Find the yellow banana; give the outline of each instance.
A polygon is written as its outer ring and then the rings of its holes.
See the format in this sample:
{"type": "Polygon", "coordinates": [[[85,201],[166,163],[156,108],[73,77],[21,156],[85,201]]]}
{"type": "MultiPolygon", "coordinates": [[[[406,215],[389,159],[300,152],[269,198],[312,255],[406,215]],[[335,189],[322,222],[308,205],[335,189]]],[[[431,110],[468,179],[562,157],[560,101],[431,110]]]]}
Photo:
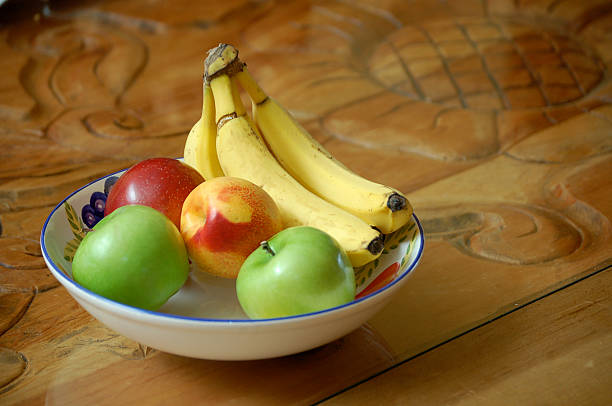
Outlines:
{"type": "Polygon", "coordinates": [[[269,151],[255,126],[244,110],[236,82],[220,69],[209,80],[214,95],[217,126],[217,152],[222,169],[226,175],[244,178],[263,188],[272,197],[279,207],[285,227],[300,225],[307,225],[323,230],[334,238],[345,249],[354,267],[366,264],[379,256],[383,248],[383,235],[355,216],[325,201],[307,190],[284,170],[269,151]]]}
{"type": "Polygon", "coordinates": [[[264,92],[250,74],[245,66],[236,59],[235,64],[240,64],[241,68],[234,75],[251,98],[253,107],[253,118],[270,150],[283,167],[307,189],[331,203],[355,215],[385,234],[391,233],[409,222],[412,214],[412,208],[407,198],[400,192],[390,187],[373,182],[357,175],[336,159],[299,124],[282,106],[264,92]]]}
{"type": "Polygon", "coordinates": [[[203,105],[201,117],[192,128],[186,140],[184,151],[184,162],[197,170],[206,180],[224,175],[222,171],[217,157],[216,146],[216,133],[215,108],[213,95],[209,85],[205,83],[203,89],[203,105]]]}

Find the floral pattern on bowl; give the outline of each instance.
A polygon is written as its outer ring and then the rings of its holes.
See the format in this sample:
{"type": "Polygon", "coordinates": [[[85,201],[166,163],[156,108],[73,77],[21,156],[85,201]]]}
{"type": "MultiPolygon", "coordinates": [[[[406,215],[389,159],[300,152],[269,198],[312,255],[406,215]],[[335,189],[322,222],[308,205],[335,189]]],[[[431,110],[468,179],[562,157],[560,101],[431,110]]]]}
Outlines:
{"type": "Polygon", "coordinates": [[[95,191],[91,194],[89,203],[83,204],[80,218],[73,206],[67,201],[63,202],[67,220],[74,237],[74,238],[67,243],[64,249],[64,259],[71,263],[77,248],[87,232],[91,230],[104,216],[107,197],[112,187],[120,177],[117,176],[110,176],[105,179],[104,186],[104,191],[95,191]]]}
{"type": "Polygon", "coordinates": [[[413,242],[418,232],[414,219],[393,233],[386,236],[383,252],[380,257],[369,263],[355,269],[355,278],[357,289],[357,297],[361,297],[365,291],[372,292],[372,286],[376,285],[378,289],[393,281],[405,268],[406,263],[414,248],[413,242]],[[399,260],[389,254],[397,251],[399,249],[404,253],[399,260]]]}

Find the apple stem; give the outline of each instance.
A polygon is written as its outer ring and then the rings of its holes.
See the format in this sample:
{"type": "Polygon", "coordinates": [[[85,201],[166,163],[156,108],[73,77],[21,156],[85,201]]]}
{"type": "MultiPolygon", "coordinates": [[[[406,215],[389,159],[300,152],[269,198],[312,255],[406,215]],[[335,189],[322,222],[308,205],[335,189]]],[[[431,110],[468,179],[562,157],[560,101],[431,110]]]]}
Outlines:
{"type": "Polygon", "coordinates": [[[260,243],[260,245],[261,247],[272,256],[277,255],[269,244],[268,241],[265,240],[260,243]]]}

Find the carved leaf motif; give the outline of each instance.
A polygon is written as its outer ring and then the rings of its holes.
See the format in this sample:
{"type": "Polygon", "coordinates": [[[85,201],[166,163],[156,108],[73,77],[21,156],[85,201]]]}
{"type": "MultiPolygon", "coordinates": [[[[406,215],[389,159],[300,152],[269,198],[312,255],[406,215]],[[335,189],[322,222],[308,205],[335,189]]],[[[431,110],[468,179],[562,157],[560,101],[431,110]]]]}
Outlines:
{"type": "Polygon", "coordinates": [[[438,239],[450,241],[456,248],[468,255],[493,261],[517,265],[540,264],[552,261],[571,255],[584,245],[583,237],[587,232],[564,214],[541,206],[516,204],[506,204],[502,206],[477,204],[469,206],[441,207],[435,208],[435,216],[430,216],[427,211],[423,211],[423,223],[428,239],[438,239]],[[543,244],[547,249],[540,249],[543,244]]]}
{"type": "Polygon", "coordinates": [[[21,376],[25,372],[27,365],[27,360],[23,354],[14,350],[5,348],[0,348],[0,393],[11,383],[21,376]]]}
{"type": "Polygon", "coordinates": [[[44,267],[44,262],[40,248],[36,241],[23,238],[2,238],[2,242],[0,245],[0,266],[10,269],[25,270],[29,270],[38,269],[44,267]]]}
{"type": "Polygon", "coordinates": [[[14,288],[8,283],[3,282],[2,285],[7,292],[0,293],[0,309],[2,312],[2,318],[0,318],[0,336],[17,324],[25,313],[32,302],[35,294],[31,291],[27,292],[9,291],[14,288]]]}

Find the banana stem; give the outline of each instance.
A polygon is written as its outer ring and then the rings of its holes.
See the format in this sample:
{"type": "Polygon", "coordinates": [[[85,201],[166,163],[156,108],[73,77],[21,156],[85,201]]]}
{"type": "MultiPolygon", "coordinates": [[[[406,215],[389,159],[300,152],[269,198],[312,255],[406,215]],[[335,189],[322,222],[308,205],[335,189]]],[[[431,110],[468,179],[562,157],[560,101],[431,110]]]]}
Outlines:
{"type": "Polygon", "coordinates": [[[264,102],[268,99],[268,95],[264,92],[253,77],[248,71],[245,64],[243,65],[242,70],[236,73],[235,76],[240,84],[246,91],[254,104],[260,104],[264,102]]]}
{"type": "Polygon", "coordinates": [[[210,50],[205,61],[205,81],[209,81],[213,79],[214,76],[221,73],[238,58],[238,53],[236,48],[228,44],[219,44],[218,46],[210,50]]]}
{"type": "MultiPolygon", "coordinates": [[[[210,51],[205,63],[205,83],[211,81],[219,76],[226,75],[232,78],[236,78],[240,84],[246,91],[254,104],[259,104],[264,102],[268,99],[268,95],[264,92],[250,73],[245,65],[238,57],[238,52],[233,46],[226,44],[221,44],[210,51]]],[[[237,112],[239,116],[242,113],[237,112]]]]}
{"type": "Polygon", "coordinates": [[[215,117],[215,110],[214,101],[211,88],[209,84],[205,83],[203,86],[203,93],[202,114],[202,118],[209,117],[215,117]]]}
{"type": "Polygon", "coordinates": [[[223,117],[236,113],[231,90],[231,79],[226,75],[216,76],[210,83],[211,89],[212,90],[215,103],[215,120],[218,124],[223,117]]]}
{"type": "Polygon", "coordinates": [[[231,81],[232,89],[232,96],[234,103],[235,111],[238,116],[243,116],[246,112],[246,110],[241,98],[240,94],[240,90],[237,82],[234,77],[230,77],[231,81]]]}
{"type": "Polygon", "coordinates": [[[245,109],[240,98],[239,92],[230,77],[224,74],[214,78],[210,83],[211,89],[213,94],[215,105],[215,120],[218,124],[223,118],[231,115],[236,116],[242,115],[245,113],[245,109]]]}
{"type": "Polygon", "coordinates": [[[217,125],[217,129],[221,128],[227,121],[246,115],[246,111],[240,95],[240,91],[236,80],[225,74],[220,74],[211,80],[210,85],[214,99],[215,107],[215,121],[217,125]]]}

